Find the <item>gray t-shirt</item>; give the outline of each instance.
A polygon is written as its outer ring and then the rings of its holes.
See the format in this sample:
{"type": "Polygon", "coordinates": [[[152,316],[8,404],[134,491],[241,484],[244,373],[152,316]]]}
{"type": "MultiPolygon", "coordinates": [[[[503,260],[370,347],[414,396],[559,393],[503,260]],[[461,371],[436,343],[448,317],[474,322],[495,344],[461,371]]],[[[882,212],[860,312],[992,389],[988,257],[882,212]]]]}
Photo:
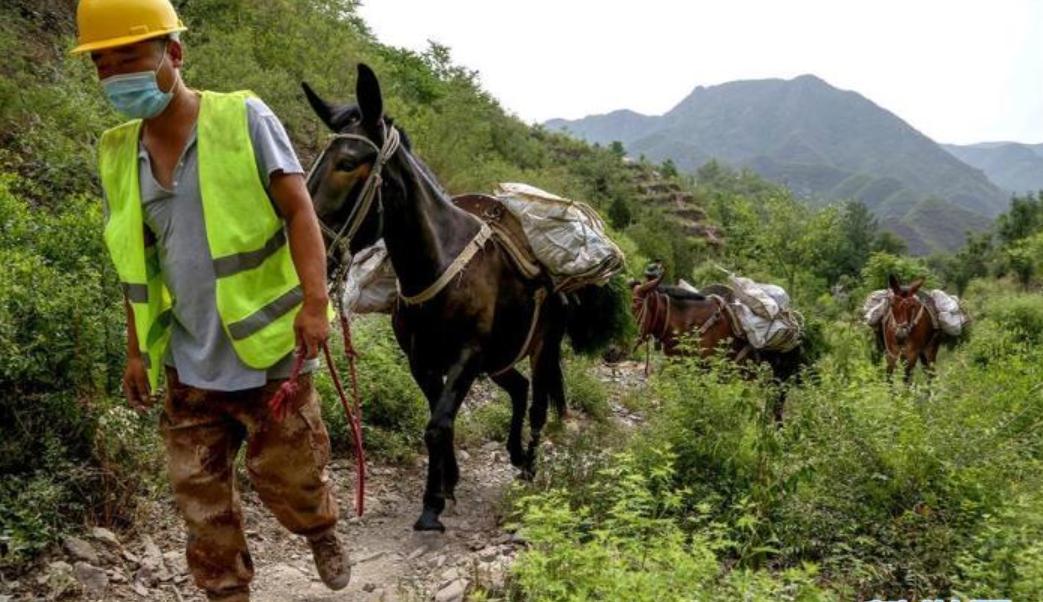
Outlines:
{"type": "MultiPolygon", "coordinates": [[[[291,354],[266,371],[249,368],[237,356],[222,326],[216,304],[216,279],[205,231],[199,180],[196,135],[194,130],[173,173],[173,189],[164,189],[154,178],[149,154],[142,143],[139,149],[140,187],[146,225],[155,234],[163,278],[174,299],[172,337],[165,364],[175,367],[180,381],[191,386],[208,390],[233,391],[263,386],[268,379],[285,378],[290,374],[293,358],[291,354]]],[[[247,103],[249,132],[261,181],[267,190],[273,172],[304,173],[281,122],[260,99],[248,98],[247,103]]],[[[317,362],[311,361],[305,364],[304,371],[313,370],[317,362]]]]}

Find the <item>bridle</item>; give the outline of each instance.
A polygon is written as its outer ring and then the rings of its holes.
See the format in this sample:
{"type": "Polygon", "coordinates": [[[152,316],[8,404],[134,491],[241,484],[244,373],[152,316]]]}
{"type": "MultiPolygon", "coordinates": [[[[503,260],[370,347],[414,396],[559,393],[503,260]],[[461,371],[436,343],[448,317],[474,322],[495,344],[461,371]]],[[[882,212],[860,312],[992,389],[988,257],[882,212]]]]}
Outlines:
{"type": "Polygon", "coordinates": [[[890,304],[887,316],[889,322],[895,330],[896,338],[905,339],[914,326],[920,322],[926,312],[926,305],[914,295],[906,298],[899,298],[890,304]],[[912,320],[909,320],[900,322],[895,315],[896,306],[904,304],[907,300],[918,304],[919,308],[912,320]]]}
{"type": "Polygon", "coordinates": [[[330,239],[327,249],[327,258],[331,258],[339,251],[342,266],[347,265],[351,242],[368,215],[375,199],[380,205],[383,180],[381,175],[385,165],[400,147],[400,132],[394,127],[387,128],[381,120],[385,133],[383,145],[379,147],[367,137],[356,134],[339,133],[332,135],[325,148],[315,160],[310,168],[306,180],[310,190],[316,170],[335,143],[342,140],[356,140],[368,145],[376,151],[377,155],[370,172],[348,217],[337,231],[332,229],[320,219],[319,223],[322,230],[330,239]]]}
{"type": "MultiPolygon", "coordinates": [[[[888,310],[887,321],[894,331],[895,336],[895,340],[900,348],[905,345],[905,340],[913,330],[923,317],[927,310],[927,306],[915,295],[895,299],[895,294],[891,292],[892,296],[892,301],[891,306],[888,310]],[[899,321],[895,314],[895,306],[904,305],[907,300],[921,306],[912,320],[899,321]]],[[[886,349],[889,356],[895,356],[890,347],[886,349]]]]}

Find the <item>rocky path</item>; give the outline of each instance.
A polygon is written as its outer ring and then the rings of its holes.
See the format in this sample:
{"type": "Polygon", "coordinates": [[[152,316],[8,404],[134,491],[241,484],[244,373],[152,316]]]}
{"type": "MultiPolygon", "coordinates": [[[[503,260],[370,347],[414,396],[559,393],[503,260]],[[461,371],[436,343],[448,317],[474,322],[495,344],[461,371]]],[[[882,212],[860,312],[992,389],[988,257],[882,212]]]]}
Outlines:
{"type": "MultiPolygon", "coordinates": [[[[501,589],[510,565],[525,542],[502,527],[503,496],[516,477],[501,442],[486,442],[458,451],[461,471],[457,505],[448,508],[442,518],[447,527],[446,534],[416,533],[411,527],[419,513],[426,461],[422,456],[413,466],[371,466],[367,487],[367,507],[365,517],[353,518],[354,467],[348,460],[337,460],[331,466],[344,516],[337,527],[343,541],[350,546],[353,565],[351,585],[340,593],[327,590],[317,577],[306,542],[282,529],[249,488],[243,474],[239,477],[249,546],[256,570],[251,595],[256,602],[367,601],[460,601],[476,587],[501,589]]],[[[171,501],[167,499],[156,505],[141,535],[125,535],[122,539],[104,529],[96,529],[81,538],[71,538],[36,570],[17,583],[0,584],[0,602],[27,600],[92,600],[202,602],[206,600],[190,581],[184,559],[184,532],[171,501]]],[[[598,377],[609,386],[614,419],[625,426],[640,421],[640,417],[618,405],[620,393],[642,383],[640,363],[598,367],[598,377]]]]}

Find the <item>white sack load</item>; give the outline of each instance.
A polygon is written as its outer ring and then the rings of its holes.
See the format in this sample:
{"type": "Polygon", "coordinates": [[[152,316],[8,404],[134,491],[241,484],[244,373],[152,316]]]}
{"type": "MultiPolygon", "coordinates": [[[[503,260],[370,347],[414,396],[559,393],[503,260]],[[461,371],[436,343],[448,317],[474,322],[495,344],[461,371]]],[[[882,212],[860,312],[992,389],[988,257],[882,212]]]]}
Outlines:
{"type": "Polygon", "coordinates": [[[744,304],[755,314],[767,319],[771,319],[778,315],[781,311],[789,308],[790,298],[783,288],[776,285],[757,283],[748,278],[736,276],[729,276],[730,283],[736,300],[744,304]]]}
{"type": "Polygon", "coordinates": [[[962,308],[958,296],[950,295],[939,289],[935,289],[928,292],[937,313],[938,326],[945,334],[955,337],[960,336],[965,325],[969,322],[969,318],[962,308]]]}
{"type": "Polygon", "coordinates": [[[590,284],[603,284],[623,268],[624,254],[607,235],[603,221],[593,209],[583,203],[566,199],[526,184],[516,183],[500,183],[494,194],[521,222],[526,235],[538,260],[550,273],[558,290],[568,291],[590,284]]]}
{"type": "Polygon", "coordinates": [[[679,279],[677,285],[680,289],[696,294],[700,294],[700,291],[693,285],[683,279],[679,279]]]}
{"type": "Polygon", "coordinates": [[[382,238],[376,244],[361,251],[354,256],[348,272],[344,293],[345,306],[351,314],[380,313],[391,313],[395,303],[397,294],[397,279],[382,238]]]}
{"type": "Polygon", "coordinates": [[[799,313],[789,310],[782,311],[773,318],[766,318],[759,315],[746,305],[735,301],[731,306],[732,311],[743,330],[749,343],[756,349],[787,352],[799,345],[803,332],[803,322],[799,313]]]}
{"type": "Polygon", "coordinates": [[[730,307],[751,345],[757,349],[787,352],[799,345],[803,332],[803,318],[799,313],[790,309],[790,297],[783,288],[776,285],[757,283],[747,278],[735,276],[729,277],[735,298],[730,307]]]}
{"type": "Polygon", "coordinates": [[[871,292],[867,297],[863,305],[863,318],[866,324],[872,327],[878,326],[882,321],[890,305],[890,291],[886,289],[880,289],[871,292]]]}

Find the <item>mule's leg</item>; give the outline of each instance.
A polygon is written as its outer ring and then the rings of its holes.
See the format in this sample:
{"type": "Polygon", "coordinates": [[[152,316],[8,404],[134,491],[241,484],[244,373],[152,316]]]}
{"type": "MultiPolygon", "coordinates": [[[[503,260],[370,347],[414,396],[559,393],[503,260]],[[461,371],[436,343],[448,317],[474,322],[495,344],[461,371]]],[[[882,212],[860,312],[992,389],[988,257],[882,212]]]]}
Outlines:
{"type": "Polygon", "coordinates": [[[512,405],[510,428],[506,447],[510,457],[511,464],[516,467],[522,467],[526,461],[522,441],[522,432],[528,399],[529,381],[517,370],[512,368],[507,371],[491,377],[493,381],[507,392],[510,397],[512,405]]]}
{"type": "Polygon", "coordinates": [[[913,372],[917,363],[918,358],[916,352],[905,354],[904,359],[905,368],[904,379],[905,383],[908,384],[912,381],[913,372]]]}
{"type": "Polygon", "coordinates": [[[923,364],[924,370],[929,380],[933,380],[935,373],[935,364],[937,356],[941,343],[936,335],[924,349],[921,355],[921,360],[923,364]]]}
{"type": "Polygon", "coordinates": [[[425,442],[429,456],[428,472],[424,496],[422,513],[414,525],[414,530],[435,531],[445,531],[444,525],[437,519],[445,507],[447,497],[452,497],[458,475],[453,446],[453,423],[460,406],[477,375],[480,366],[479,357],[474,349],[463,348],[456,362],[451,365],[425,432],[425,442]]]}
{"type": "Polygon", "coordinates": [[[549,305],[547,315],[547,326],[542,339],[538,357],[542,358],[543,370],[547,376],[548,394],[554,405],[558,417],[563,420],[568,417],[568,412],[561,363],[561,346],[565,336],[567,315],[565,307],[558,303],[549,305]]]}
{"type": "Polygon", "coordinates": [[[538,451],[542,430],[546,423],[548,403],[551,398],[564,407],[564,379],[561,367],[560,350],[560,341],[545,340],[536,353],[532,372],[533,394],[533,402],[530,408],[530,440],[526,456],[524,476],[530,478],[535,475],[538,451]]]}

